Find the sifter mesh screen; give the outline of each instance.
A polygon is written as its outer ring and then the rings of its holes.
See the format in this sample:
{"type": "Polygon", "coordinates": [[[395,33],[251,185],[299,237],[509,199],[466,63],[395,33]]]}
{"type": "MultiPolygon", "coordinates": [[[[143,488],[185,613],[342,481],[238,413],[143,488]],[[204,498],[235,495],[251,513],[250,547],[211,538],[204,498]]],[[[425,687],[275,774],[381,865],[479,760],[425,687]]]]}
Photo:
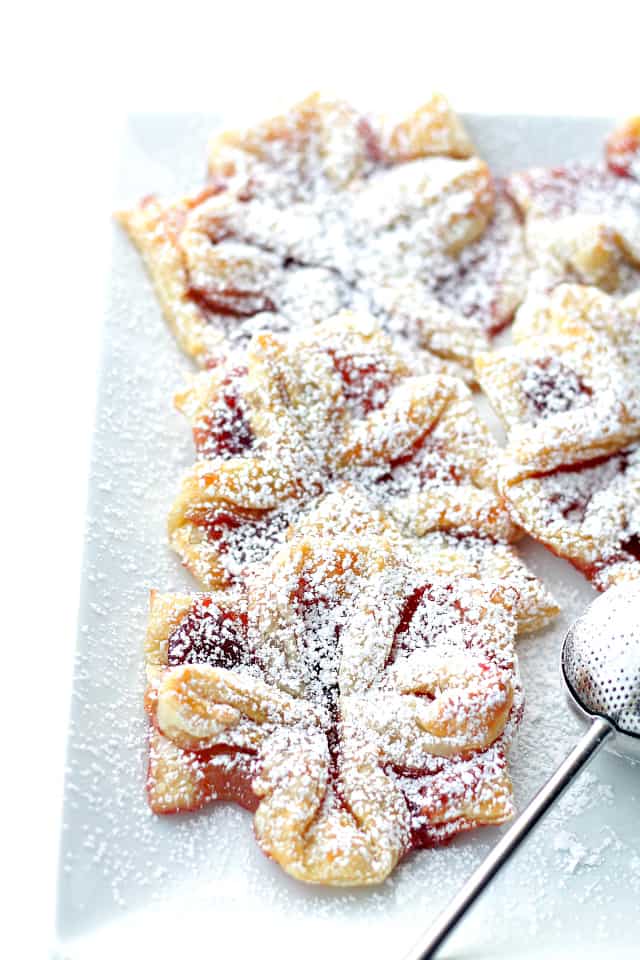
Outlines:
{"type": "Polygon", "coordinates": [[[620,732],[640,738],[640,582],[631,582],[612,588],[593,602],[584,615],[575,622],[567,634],[562,651],[562,662],[565,678],[573,695],[588,713],[602,716],[611,721],[620,732]]]}

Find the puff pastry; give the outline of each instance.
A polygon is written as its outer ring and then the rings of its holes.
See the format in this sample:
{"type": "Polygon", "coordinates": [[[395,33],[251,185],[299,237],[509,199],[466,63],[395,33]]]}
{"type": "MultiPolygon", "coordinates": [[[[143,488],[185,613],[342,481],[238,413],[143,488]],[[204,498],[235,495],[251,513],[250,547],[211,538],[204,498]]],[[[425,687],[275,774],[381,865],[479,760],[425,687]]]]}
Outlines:
{"type": "Polygon", "coordinates": [[[232,800],[253,812],[256,839],[263,851],[297,880],[334,885],[379,884],[412,849],[447,841],[464,829],[507,821],[514,809],[506,756],[524,708],[514,643],[517,634],[543,627],[559,610],[553,598],[520,559],[513,545],[523,530],[583,572],[598,590],[640,574],[640,119],[632,118],[608,137],[603,162],[524,171],[497,182],[445,100],[438,95],[399,122],[363,115],[348,104],[314,95],[277,118],[211,138],[205,187],[172,201],[150,196],[119,217],[148,263],[164,313],[183,349],[201,368],[174,397],[192,428],[197,460],[185,475],[169,516],[169,541],[206,594],[153,594],[145,648],[149,729],[148,797],[155,814],[195,810],[214,800],[232,800]],[[507,450],[499,450],[473,403],[469,385],[482,387],[507,431],[507,450]],[[492,336],[513,320],[513,345],[491,351],[492,336]]]}
{"type": "Polygon", "coordinates": [[[488,346],[488,337],[509,322],[527,281],[522,231],[512,202],[478,157],[461,123],[441,96],[434,97],[409,117],[395,124],[364,116],[345,103],[313,95],[283,115],[241,132],[227,132],[213,138],[209,151],[209,183],[202,189],[172,202],[149,196],[134,208],[119,215],[151,271],[165,315],[183,349],[206,367],[226,356],[230,344],[242,345],[259,330],[281,332],[311,325],[344,307],[373,309],[384,326],[420,357],[424,371],[456,373],[471,381],[473,352],[488,346]]]}
{"type": "Polygon", "coordinates": [[[192,421],[197,449],[211,459],[199,460],[185,476],[168,521],[171,544],[206,589],[225,588],[250,565],[266,556],[284,536],[291,521],[337,482],[347,481],[366,492],[405,532],[421,537],[436,530],[485,537],[495,542],[510,542],[519,535],[494,484],[500,453],[463,383],[455,378],[432,375],[415,376],[371,317],[344,313],[299,335],[256,334],[248,347],[246,368],[221,367],[198,375],[176,400],[192,421]]]}
{"type": "Polygon", "coordinates": [[[508,749],[523,706],[513,643],[522,599],[506,574],[452,574],[445,542],[417,554],[378,511],[366,508],[359,494],[342,490],[305,517],[273,555],[229,591],[193,596],[153,594],[146,642],[147,686],[146,704],[151,723],[148,783],[150,805],[157,814],[196,809],[214,799],[232,799],[254,812],[255,837],[263,850],[294,878],[313,883],[356,885],[381,882],[411,849],[443,841],[478,824],[499,824],[513,814],[512,790],[506,766],[508,749]]]}
{"type": "Polygon", "coordinates": [[[594,285],[607,292],[622,296],[640,288],[640,155],[639,140],[640,118],[634,117],[610,135],[606,142],[604,162],[598,163],[575,163],[560,167],[531,169],[507,178],[507,191],[519,208],[525,224],[525,246],[532,261],[533,271],[529,281],[530,289],[546,292],[562,281],[594,285]]]}
{"type": "Polygon", "coordinates": [[[640,366],[637,294],[616,301],[594,288],[563,284],[546,297],[540,296],[523,306],[514,326],[515,346],[476,357],[478,379],[508,431],[508,455],[501,469],[499,485],[514,520],[534,537],[576,566],[601,590],[619,581],[640,576],[640,399],[637,388],[640,366]]]}

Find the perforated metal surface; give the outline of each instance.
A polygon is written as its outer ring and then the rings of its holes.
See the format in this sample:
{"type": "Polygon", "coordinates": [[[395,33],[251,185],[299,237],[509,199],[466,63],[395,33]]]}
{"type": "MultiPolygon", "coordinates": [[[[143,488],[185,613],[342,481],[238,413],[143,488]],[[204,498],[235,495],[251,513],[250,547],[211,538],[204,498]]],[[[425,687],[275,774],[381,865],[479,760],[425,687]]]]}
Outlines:
{"type": "Polygon", "coordinates": [[[621,733],[640,738],[640,582],[625,584],[612,588],[593,602],[582,617],[575,622],[565,638],[562,654],[562,662],[565,679],[572,695],[587,713],[604,717],[612,722],[621,733]]]}

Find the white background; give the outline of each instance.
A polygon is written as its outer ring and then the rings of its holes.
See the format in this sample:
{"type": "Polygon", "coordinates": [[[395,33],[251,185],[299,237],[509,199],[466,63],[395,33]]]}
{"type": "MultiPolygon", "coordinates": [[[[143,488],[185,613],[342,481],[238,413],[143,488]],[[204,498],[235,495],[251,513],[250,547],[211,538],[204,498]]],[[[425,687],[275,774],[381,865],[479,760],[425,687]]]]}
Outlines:
{"type": "Polygon", "coordinates": [[[458,2],[310,3],[138,3],[23,5],[4,19],[2,44],[3,140],[2,376],[3,443],[2,474],[4,588],[2,625],[5,653],[0,702],[3,734],[2,790],[5,905],[11,904],[2,952],[19,958],[45,957],[51,937],[66,728],[82,548],[82,533],[104,290],[108,274],[111,192],[123,118],[127,111],[217,110],[240,115],[283,104],[318,87],[386,108],[398,99],[416,105],[434,89],[442,90],[460,111],[624,115],[640,110],[640,15],[637,3],[458,2]]]}

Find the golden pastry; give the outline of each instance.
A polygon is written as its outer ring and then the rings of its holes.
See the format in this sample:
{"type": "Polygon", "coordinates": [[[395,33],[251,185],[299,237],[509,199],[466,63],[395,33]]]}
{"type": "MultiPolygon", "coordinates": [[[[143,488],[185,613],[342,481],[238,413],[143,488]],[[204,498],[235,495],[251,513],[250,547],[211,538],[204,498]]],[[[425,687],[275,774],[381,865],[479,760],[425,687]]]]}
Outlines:
{"type": "Polygon", "coordinates": [[[615,301],[595,288],[563,284],[545,296],[539,295],[522,306],[514,327],[515,345],[476,357],[478,379],[508,431],[507,457],[501,469],[499,485],[515,523],[585,573],[598,590],[640,574],[640,398],[638,391],[640,359],[637,295],[615,301]]]}
{"type": "Polygon", "coordinates": [[[182,348],[204,366],[214,365],[227,355],[230,344],[242,345],[259,330],[281,332],[311,325],[345,308],[373,308],[383,327],[407,344],[421,362],[423,372],[448,372],[472,379],[472,353],[487,346],[489,336],[508,323],[525,290],[526,268],[521,229],[512,203],[477,156],[460,122],[442,97],[436,96],[397,125],[364,116],[343,102],[324,100],[315,94],[283,115],[239,133],[227,132],[214,137],[209,148],[209,181],[205,188],[171,202],[151,196],[118,217],[144,256],[166,317],[182,348]]]}
{"type": "Polygon", "coordinates": [[[446,547],[416,552],[416,541],[402,537],[377,510],[366,509],[361,495],[346,489],[324,500],[315,513],[308,513],[266,563],[257,566],[231,591],[193,596],[153,594],[146,645],[147,685],[146,706],[151,721],[148,784],[149,801],[156,814],[192,810],[216,799],[233,799],[255,813],[255,836],[262,849],[295,878],[314,883],[353,885],[380,883],[411,849],[443,842],[471,826],[502,823],[513,813],[512,790],[506,767],[508,748],[523,708],[513,643],[522,600],[507,576],[451,575],[446,547]]]}

